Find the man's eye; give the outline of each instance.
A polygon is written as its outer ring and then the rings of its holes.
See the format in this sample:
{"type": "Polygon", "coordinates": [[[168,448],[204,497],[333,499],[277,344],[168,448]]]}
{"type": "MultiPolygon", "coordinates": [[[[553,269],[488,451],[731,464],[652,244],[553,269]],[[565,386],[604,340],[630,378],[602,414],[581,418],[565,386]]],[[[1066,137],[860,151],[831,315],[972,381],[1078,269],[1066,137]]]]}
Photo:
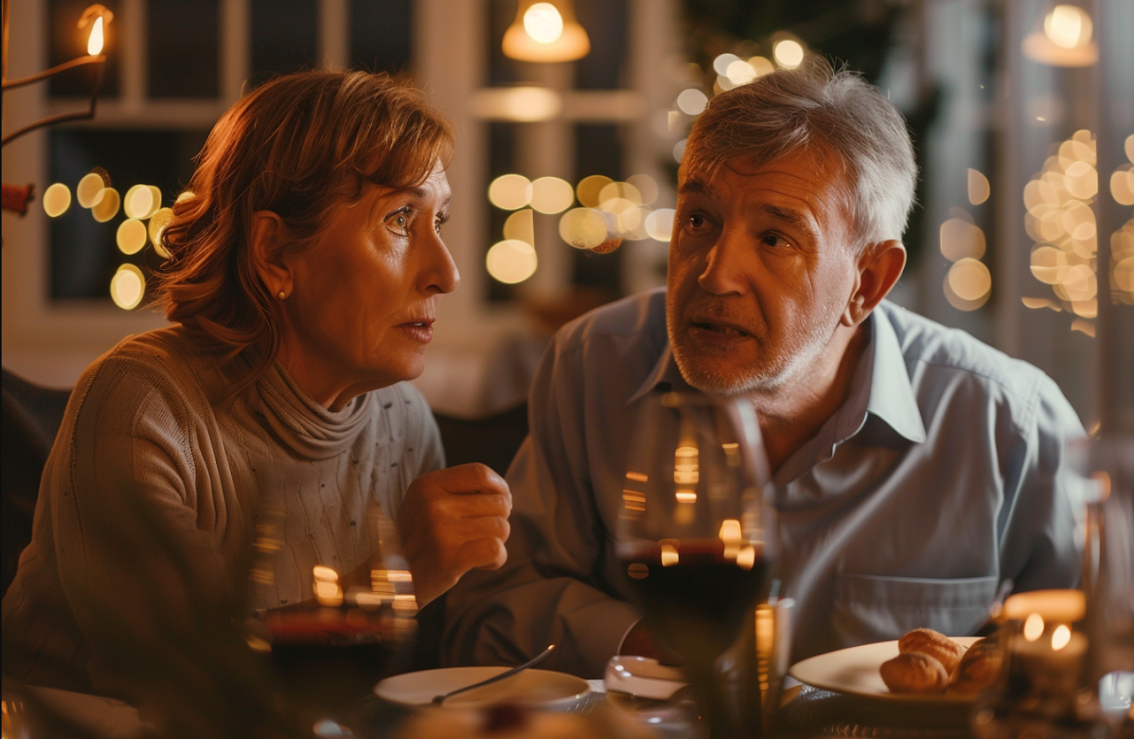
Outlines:
{"type": "Polygon", "coordinates": [[[710,224],[704,216],[695,214],[688,217],[687,222],[690,230],[694,232],[703,231],[708,228],[710,224]]]}
{"type": "Polygon", "coordinates": [[[761,239],[762,243],[773,248],[781,248],[790,246],[790,242],[789,242],[777,234],[766,234],[761,239]]]}

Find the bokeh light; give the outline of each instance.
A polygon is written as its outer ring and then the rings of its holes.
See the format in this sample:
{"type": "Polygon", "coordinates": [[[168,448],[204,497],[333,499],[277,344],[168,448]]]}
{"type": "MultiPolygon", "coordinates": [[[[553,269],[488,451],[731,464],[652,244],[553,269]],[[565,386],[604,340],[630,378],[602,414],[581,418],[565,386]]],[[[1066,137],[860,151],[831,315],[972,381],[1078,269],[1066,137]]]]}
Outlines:
{"type": "Polygon", "coordinates": [[[748,63],[755,73],[756,77],[761,77],[774,71],[775,67],[771,61],[765,57],[761,56],[756,56],[749,58],[748,63]]]}
{"type": "Polygon", "coordinates": [[[635,205],[640,205],[643,201],[640,192],[632,185],[626,182],[611,182],[602,188],[599,193],[599,204],[601,208],[607,201],[618,200],[625,200],[635,205]]]}
{"type": "Polygon", "coordinates": [[[1125,153],[1128,159],[1132,163],[1134,163],[1134,134],[1132,134],[1125,139],[1124,146],[1125,153]]]}
{"type": "Polygon", "coordinates": [[[1066,49],[1073,49],[1081,47],[1090,42],[1093,31],[1091,17],[1081,8],[1074,5],[1057,5],[1044,17],[1044,31],[1048,38],[1056,45],[1066,49]]]}
{"type": "Polygon", "coordinates": [[[652,211],[646,218],[645,223],[646,232],[652,238],[658,241],[665,242],[670,242],[672,235],[672,230],[675,213],[674,209],[663,208],[652,211]]]}
{"type": "Polygon", "coordinates": [[[1134,206],[1134,166],[1126,164],[1121,166],[1111,175],[1110,182],[1110,189],[1113,199],[1120,204],[1126,206],[1134,206]]]}
{"type": "Polygon", "coordinates": [[[773,56],[777,64],[786,69],[793,69],[798,67],[803,61],[805,54],[803,46],[797,41],[793,39],[782,39],[775,44],[773,48],[773,56]]]}
{"type": "Polygon", "coordinates": [[[649,205],[656,201],[659,193],[657,184],[650,175],[642,174],[634,174],[627,178],[626,182],[637,190],[640,196],[640,202],[644,205],[649,205]]]}
{"type": "Polygon", "coordinates": [[[1060,283],[1065,278],[1069,265],[1066,253],[1052,246],[1040,246],[1032,252],[1030,262],[1032,275],[1041,282],[1051,285],[1060,283]]]}
{"type": "Polygon", "coordinates": [[[123,199],[122,207],[127,217],[142,220],[148,220],[161,206],[161,194],[159,189],[153,186],[139,184],[129,188],[123,199]]]}
{"type": "Polygon", "coordinates": [[[191,200],[197,196],[192,191],[186,190],[180,193],[175,200],[175,203],[180,203],[185,202],[191,200]]]}
{"type": "Polygon", "coordinates": [[[729,53],[725,53],[716,57],[713,62],[713,68],[719,76],[727,76],[727,72],[730,65],[734,62],[740,60],[740,58],[734,54],[729,53]]]}
{"type": "Polygon", "coordinates": [[[150,219],[148,225],[148,232],[150,240],[158,254],[167,260],[171,256],[161,242],[161,237],[164,230],[172,220],[173,216],[173,212],[171,208],[166,207],[158,210],[150,219]]]}
{"type": "Polygon", "coordinates": [[[974,224],[963,219],[954,217],[947,220],[940,226],[940,248],[943,255],[951,261],[955,262],[963,258],[980,259],[986,252],[986,239],[983,230],[974,224]]]}
{"type": "Polygon", "coordinates": [[[132,255],[142,250],[147,242],[147,227],[142,221],[132,218],[128,218],[119,225],[116,235],[116,242],[120,251],[127,255],[132,255]]]}
{"type": "Polygon", "coordinates": [[[553,177],[541,177],[532,182],[531,207],[538,212],[548,214],[560,213],[571,207],[574,201],[574,189],[571,184],[561,178],[553,177]]]}
{"type": "Polygon", "coordinates": [[[55,218],[65,213],[70,207],[72,200],[72,195],[70,190],[65,184],[59,183],[54,183],[45,190],[42,200],[45,213],[50,217],[55,218]]]}
{"type": "Polygon", "coordinates": [[[703,112],[708,102],[708,97],[699,89],[691,88],[682,91],[677,97],[676,104],[679,110],[687,115],[696,116],[703,112]]]}
{"type": "Polygon", "coordinates": [[[511,214],[505,222],[503,229],[503,236],[505,240],[518,240],[534,246],[534,224],[533,211],[529,209],[523,209],[511,214]]]}
{"type": "Polygon", "coordinates": [[[967,185],[969,202],[973,205],[979,205],[987,201],[990,195],[990,184],[986,176],[977,170],[970,168],[967,171],[967,185]]]}
{"type": "Polygon", "coordinates": [[[517,284],[528,279],[535,273],[538,264],[535,250],[530,244],[516,240],[506,240],[497,243],[490,248],[486,257],[486,266],[490,275],[498,281],[507,284],[517,284]]]}
{"type": "Polygon", "coordinates": [[[112,219],[118,212],[121,202],[121,198],[117,190],[111,187],[105,187],[102,191],[96,203],[91,209],[92,215],[97,222],[106,222],[112,219]]]}
{"type": "Polygon", "coordinates": [[[578,184],[576,189],[576,193],[578,201],[581,205],[587,208],[597,208],[600,204],[600,194],[605,187],[613,182],[611,178],[601,175],[592,175],[582,179],[578,184]]]}
{"type": "Polygon", "coordinates": [[[606,217],[603,212],[593,208],[576,208],[565,213],[561,218],[559,224],[559,233],[564,242],[578,249],[593,249],[603,244],[608,238],[608,226],[606,217]]]}
{"type": "Polygon", "coordinates": [[[99,203],[108,184],[103,176],[96,172],[91,172],[84,176],[79,182],[76,188],[76,199],[79,205],[84,208],[92,208],[99,203]]]}
{"type": "Polygon", "coordinates": [[[683,156],[687,141],[687,139],[682,139],[675,144],[672,151],[672,155],[675,161],[679,163],[682,161],[683,156]]]}
{"type": "Polygon", "coordinates": [[[131,310],[137,307],[141,302],[145,292],[145,278],[141,270],[133,264],[123,264],[117,270],[111,281],[110,290],[111,298],[117,306],[125,310],[131,310]]]}
{"type": "Polygon", "coordinates": [[[965,301],[977,301],[987,295],[991,289],[991,275],[986,265],[975,259],[966,257],[957,261],[950,269],[947,276],[947,280],[953,294],[965,301]]]}
{"type": "Polygon", "coordinates": [[[739,60],[730,63],[727,69],[725,75],[732,83],[739,86],[750,82],[758,76],[755,70],[747,61],[739,60]]]}
{"type": "Polygon", "coordinates": [[[531,200],[533,192],[532,184],[528,178],[518,174],[505,174],[493,180],[489,186],[488,197],[493,205],[504,210],[516,210],[528,205],[531,200]]]}

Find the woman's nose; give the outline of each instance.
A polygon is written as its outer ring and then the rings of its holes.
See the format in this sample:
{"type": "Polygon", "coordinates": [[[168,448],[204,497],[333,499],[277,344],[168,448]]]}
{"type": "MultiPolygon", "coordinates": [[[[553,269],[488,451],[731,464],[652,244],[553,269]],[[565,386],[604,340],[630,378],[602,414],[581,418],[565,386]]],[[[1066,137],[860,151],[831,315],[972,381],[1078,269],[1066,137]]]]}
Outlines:
{"type": "Polygon", "coordinates": [[[439,236],[434,239],[434,246],[430,254],[430,262],[426,271],[427,281],[426,291],[432,294],[436,293],[445,294],[453,292],[458,286],[460,281],[460,276],[454,259],[439,236]]]}

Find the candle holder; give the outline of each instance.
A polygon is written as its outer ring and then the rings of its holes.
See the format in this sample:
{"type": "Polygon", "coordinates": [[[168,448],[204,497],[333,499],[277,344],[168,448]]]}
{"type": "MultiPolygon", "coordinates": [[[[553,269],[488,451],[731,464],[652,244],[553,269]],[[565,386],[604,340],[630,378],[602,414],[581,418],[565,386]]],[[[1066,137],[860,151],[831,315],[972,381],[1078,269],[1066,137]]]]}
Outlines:
{"type": "Polygon", "coordinates": [[[1080,590],[1044,590],[1013,595],[1004,603],[998,637],[1003,656],[1003,668],[997,683],[979,699],[973,715],[973,731],[980,739],[1011,739],[1019,737],[1044,737],[1048,739],[1104,739],[1106,728],[1097,721],[1097,708],[1085,680],[1089,640],[1085,632],[1086,598],[1080,590]]]}

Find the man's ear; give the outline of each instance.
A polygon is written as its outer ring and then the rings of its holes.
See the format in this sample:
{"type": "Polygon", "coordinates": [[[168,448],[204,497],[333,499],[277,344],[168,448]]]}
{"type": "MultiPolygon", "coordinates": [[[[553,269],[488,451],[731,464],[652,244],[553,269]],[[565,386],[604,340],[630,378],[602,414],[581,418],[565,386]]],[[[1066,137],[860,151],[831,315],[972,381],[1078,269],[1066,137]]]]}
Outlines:
{"type": "Polygon", "coordinates": [[[290,295],[293,289],[293,275],[281,256],[286,227],[281,218],[273,211],[257,211],[252,214],[251,242],[250,246],[258,274],[265,287],[272,296],[285,298],[290,295]]]}
{"type": "Polygon", "coordinates": [[[906,250],[900,240],[888,240],[868,245],[859,256],[857,268],[858,274],[857,286],[840,320],[843,325],[850,327],[859,325],[886,296],[896,283],[904,268],[906,261],[906,250]]]}

